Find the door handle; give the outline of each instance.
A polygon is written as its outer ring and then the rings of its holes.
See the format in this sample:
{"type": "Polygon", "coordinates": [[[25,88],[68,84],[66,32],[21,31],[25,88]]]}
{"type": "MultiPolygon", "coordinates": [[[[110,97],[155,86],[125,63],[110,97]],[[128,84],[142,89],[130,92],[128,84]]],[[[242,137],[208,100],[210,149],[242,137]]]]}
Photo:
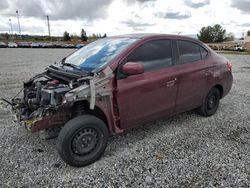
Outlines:
{"type": "Polygon", "coordinates": [[[208,71],[207,71],[203,74],[207,77],[208,77],[212,76],[212,72],[208,71]]]}
{"type": "Polygon", "coordinates": [[[170,87],[174,86],[176,81],[177,81],[177,78],[174,78],[174,79],[166,82],[166,86],[169,87],[170,87]]]}

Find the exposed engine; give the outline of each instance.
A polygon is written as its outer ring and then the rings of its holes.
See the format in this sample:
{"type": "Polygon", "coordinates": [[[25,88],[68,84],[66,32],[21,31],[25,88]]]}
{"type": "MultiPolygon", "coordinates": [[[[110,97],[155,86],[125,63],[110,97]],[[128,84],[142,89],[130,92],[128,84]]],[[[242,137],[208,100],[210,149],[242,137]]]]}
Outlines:
{"type": "Polygon", "coordinates": [[[27,83],[25,85],[24,97],[24,101],[28,106],[29,108],[34,109],[35,109],[41,105],[44,106],[56,106],[60,104],[62,100],[64,94],[70,90],[69,86],[65,84],[61,84],[58,80],[55,79],[53,80],[47,77],[43,76],[33,81],[29,87],[27,83]]]}
{"type": "Polygon", "coordinates": [[[25,83],[24,84],[24,94],[22,104],[20,111],[20,120],[24,120],[28,118],[32,115],[34,117],[42,116],[46,113],[50,112],[57,108],[62,102],[64,96],[70,89],[69,85],[62,83],[58,80],[51,77],[45,74],[40,74],[42,75],[38,75],[34,78],[25,83]]]}
{"type": "Polygon", "coordinates": [[[95,106],[96,98],[97,97],[101,98],[112,94],[112,90],[104,85],[110,84],[109,79],[114,76],[112,71],[109,67],[103,70],[100,74],[96,74],[81,72],[67,70],[60,66],[51,65],[46,72],[37,75],[24,83],[23,92],[23,96],[17,97],[19,93],[10,101],[2,99],[5,102],[11,107],[11,111],[14,115],[17,122],[24,125],[33,132],[41,130],[59,127],[65,124],[73,116],[80,115],[86,112],[85,110],[93,110],[95,106]]]}

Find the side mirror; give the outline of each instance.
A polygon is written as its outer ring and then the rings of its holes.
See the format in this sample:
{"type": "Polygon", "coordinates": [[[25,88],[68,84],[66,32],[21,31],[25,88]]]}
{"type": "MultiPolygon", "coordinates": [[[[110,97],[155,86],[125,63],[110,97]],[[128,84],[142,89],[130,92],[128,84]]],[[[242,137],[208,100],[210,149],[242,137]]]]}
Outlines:
{"type": "Polygon", "coordinates": [[[128,62],[122,66],[122,72],[127,75],[135,75],[144,73],[144,65],[140,63],[136,62],[128,62]]]}

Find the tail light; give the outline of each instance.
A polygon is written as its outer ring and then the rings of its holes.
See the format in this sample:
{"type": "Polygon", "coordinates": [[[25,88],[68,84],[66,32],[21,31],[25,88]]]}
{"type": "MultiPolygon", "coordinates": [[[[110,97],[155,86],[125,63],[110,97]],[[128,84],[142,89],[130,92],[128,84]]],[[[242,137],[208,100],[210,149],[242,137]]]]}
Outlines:
{"type": "Polygon", "coordinates": [[[232,64],[229,62],[227,62],[227,67],[230,72],[232,72],[232,64]]]}

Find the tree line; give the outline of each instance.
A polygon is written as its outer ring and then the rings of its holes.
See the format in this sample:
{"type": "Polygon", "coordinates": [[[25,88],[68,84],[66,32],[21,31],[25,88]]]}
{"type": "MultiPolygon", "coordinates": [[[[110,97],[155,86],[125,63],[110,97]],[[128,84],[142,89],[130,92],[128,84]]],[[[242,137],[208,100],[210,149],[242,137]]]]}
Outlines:
{"type": "Polygon", "coordinates": [[[86,31],[83,29],[81,29],[80,36],[76,35],[70,35],[66,30],[63,35],[63,40],[66,41],[71,41],[69,40],[74,39],[78,40],[79,39],[83,41],[88,41],[86,40],[90,39],[94,40],[99,38],[103,38],[107,37],[106,33],[105,32],[102,36],[100,33],[96,34],[93,34],[89,36],[87,36],[86,31]]]}
{"type": "MultiPolygon", "coordinates": [[[[235,37],[233,33],[231,32],[227,33],[225,29],[220,25],[218,24],[216,24],[213,26],[202,27],[198,34],[197,35],[198,39],[206,43],[218,43],[227,41],[231,41],[235,40],[235,37]]],[[[247,36],[250,36],[250,30],[248,31],[247,32],[247,36]]],[[[242,37],[241,39],[243,39],[242,37]]]]}
{"type": "Polygon", "coordinates": [[[17,34],[16,33],[12,35],[6,32],[7,33],[0,33],[0,41],[10,41],[8,40],[15,41],[45,41],[43,42],[50,41],[79,41],[79,40],[83,41],[87,41],[88,39],[93,40],[95,40],[99,38],[103,38],[107,37],[107,35],[106,33],[102,34],[99,33],[95,34],[95,33],[91,35],[87,36],[87,34],[85,30],[83,29],[81,29],[80,35],[75,34],[71,34],[71,36],[66,30],[63,34],[63,36],[53,36],[49,37],[49,36],[36,35],[32,35],[22,34],[21,36],[17,34]]]}
{"type": "MultiPolygon", "coordinates": [[[[20,36],[16,34],[12,35],[11,35],[7,33],[0,33],[0,40],[4,40],[6,41],[11,40],[38,41],[71,41],[69,40],[77,41],[82,40],[80,41],[95,40],[99,38],[103,38],[107,37],[106,33],[102,34],[98,33],[87,36],[86,30],[82,29],[81,30],[80,35],[74,34],[69,35],[69,32],[65,31],[62,36],[57,37],[53,36],[51,38],[48,36],[24,35],[20,36]]],[[[197,35],[198,39],[206,43],[218,43],[226,41],[231,41],[235,40],[235,35],[231,32],[226,33],[228,32],[221,25],[217,24],[213,25],[215,26],[210,26],[202,27],[198,34],[197,35]]],[[[250,37],[250,30],[245,34],[250,37]]]]}

